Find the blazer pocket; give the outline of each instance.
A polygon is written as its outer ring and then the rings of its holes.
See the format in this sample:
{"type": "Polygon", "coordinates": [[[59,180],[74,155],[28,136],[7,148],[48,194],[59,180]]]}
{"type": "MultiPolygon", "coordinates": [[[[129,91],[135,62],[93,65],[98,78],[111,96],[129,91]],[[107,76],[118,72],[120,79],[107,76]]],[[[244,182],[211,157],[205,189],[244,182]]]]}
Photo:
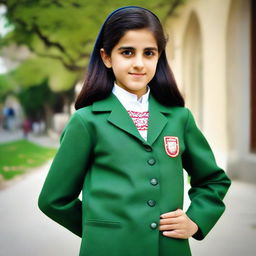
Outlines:
{"type": "Polygon", "coordinates": [[[92,226],[105,227],[117,228],[121,228],[122,226],[120,222],[105,220],[104,220],[89,219],[85,221],[85,224],[88,225],[92,226]]]}

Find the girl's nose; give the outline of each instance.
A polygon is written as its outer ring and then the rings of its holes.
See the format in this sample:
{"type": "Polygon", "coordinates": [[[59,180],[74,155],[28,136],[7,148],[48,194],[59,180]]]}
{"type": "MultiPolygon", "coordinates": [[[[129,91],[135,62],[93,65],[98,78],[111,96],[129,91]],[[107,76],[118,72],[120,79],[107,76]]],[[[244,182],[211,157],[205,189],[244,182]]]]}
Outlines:
{"type": "Polygon", "coordinates": [[[136,56],[134,60],[134,67],[139,68],[143,68],[144,66],[143,57],[141,56],[136,56]]]}

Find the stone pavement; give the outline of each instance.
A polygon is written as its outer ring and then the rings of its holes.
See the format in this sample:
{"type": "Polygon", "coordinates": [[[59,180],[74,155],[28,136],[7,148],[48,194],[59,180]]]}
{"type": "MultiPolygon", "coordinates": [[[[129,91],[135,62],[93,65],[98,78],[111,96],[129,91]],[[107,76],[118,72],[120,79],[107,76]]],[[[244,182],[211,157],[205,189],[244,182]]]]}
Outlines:
{"type": "Polygon", "coordinates": [[[0,256],[65,256],[78,255],[80,243],[80,238],[77,237],[52,221],[42,213],[40,211],[37,206],[37,200],[51,162],[50,160],[46,165],[35,170],[28,175],[23,176],[7,187],[0,191],[0,256]]]}
{"type": "MultiPolygon", "coordinates": [[[[78,255],[80,243],[80,239],[52,221],[42,213],[37,206],[37,199],[50,166],[52,159],[44,165],[35,169],[24,175],[20,176],[9,182],[6,182],[0,191],[0,256],[60,256],[78,255]]],[[[58,147],[59,143],[59,138],[54,138],[44,135],[36,135],[29,133],[28,140],[43,146],[54,147],[58,147]]],[[[22,139],[23,135],[21,129],[10,132],[0,129],[0,143],[22,139]]]]}
{"type": "Polygon", "coordinates": [[[192,238],[190,243],[192,250],[194,256],[217,256],[215,255],[224,256],[256,256],[256,185],[233,181],[229,191],[225,199],[226,210],[219,221],[208,235],[203,241],[197,241],[192,238]]]}
{"type": "MultiPolygon", "coordinates": [[[[78,255],[80,242],[79,238],[52,221],[39,211],[37,204],[37,199],[45,178],[50,166],[50,162],[28,174],[23,176],[4,189],[0,191],[0,200],[1,204],[0,211],[0,256],[73,256],[78,255]]],[[[225,199],[227,208],[223,216],[210,233],[203,241],[190,240],[193,256],[252,256],[256,255],[256,185],[234,181],[225,199]]],[[[51,139],[48,138],[42,139],[41,144],[52,145],[51,139]]]]}

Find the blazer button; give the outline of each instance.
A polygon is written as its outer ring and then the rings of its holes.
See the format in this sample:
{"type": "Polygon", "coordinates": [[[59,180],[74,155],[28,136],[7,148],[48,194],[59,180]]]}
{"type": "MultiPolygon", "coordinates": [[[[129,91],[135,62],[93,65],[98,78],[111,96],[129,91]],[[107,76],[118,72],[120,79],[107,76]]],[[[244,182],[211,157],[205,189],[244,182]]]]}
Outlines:
{"type": "Polygon", "coordinates": [[[150,181],[151,185],[156,186],[158,184],[158,180],[156,178],[152,178],[150,181]]]}
{"type": "Polygon", "coordinates": [[[152,148],[148,145],[144,145],[144,147],[145,151],[150,152],[152,151],[152,148]]]}
{"type": "Polygon", "coordinates": [[[152,158],[147,161],[149,165],[154,165],[156,162],[156,160],[152,158]]]}
{"type": "Polygon", "coordinates": [[[156,205],[156,201],[154,200],[148,200],[147,203],[150,207],[154,207],[156,205]]]}
{"type": "Polygon", "coordinates": [[[157,223],[153,222],[150,224],[151,229],[156,229],[157,227],[157,223]]]}

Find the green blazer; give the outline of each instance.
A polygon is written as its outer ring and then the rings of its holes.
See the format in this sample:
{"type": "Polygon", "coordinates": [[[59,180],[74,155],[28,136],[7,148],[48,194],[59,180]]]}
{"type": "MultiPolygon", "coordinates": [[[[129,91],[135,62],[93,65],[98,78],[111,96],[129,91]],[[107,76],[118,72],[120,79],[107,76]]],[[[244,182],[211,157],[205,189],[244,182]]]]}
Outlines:
{"type": "Polygon", "coordinates": [[[39,206],[42,211],[54,220],[82,238],[80,252],[80,256],[171,256],[191,256],[188,239],[174,239],[163,236],[158,229],[160,215],[183,207],[183,167],[191,177],[191,188],[188,194],[192,202],[186,214],[199,226],[199,230],[193,237],[197,239],[203,239],[215,224],[223,212],[225,207],[222,200],[230,184],[230,180],[222,169],[217,166],[212,152],[206,140],[197,127],[192,115],[188,109],[181,107],[167,107],[160,104],[151,95],[149,101],[148,141],[141,137],[128,113],[112,93],[108,98],[94,103],[90,106],[82,108],[75,112],[66,126],[61,136],[61,144],[52,164],[39,198],[39,206]],[[82,202],[78,197],[82,190],[82,202]]]}

